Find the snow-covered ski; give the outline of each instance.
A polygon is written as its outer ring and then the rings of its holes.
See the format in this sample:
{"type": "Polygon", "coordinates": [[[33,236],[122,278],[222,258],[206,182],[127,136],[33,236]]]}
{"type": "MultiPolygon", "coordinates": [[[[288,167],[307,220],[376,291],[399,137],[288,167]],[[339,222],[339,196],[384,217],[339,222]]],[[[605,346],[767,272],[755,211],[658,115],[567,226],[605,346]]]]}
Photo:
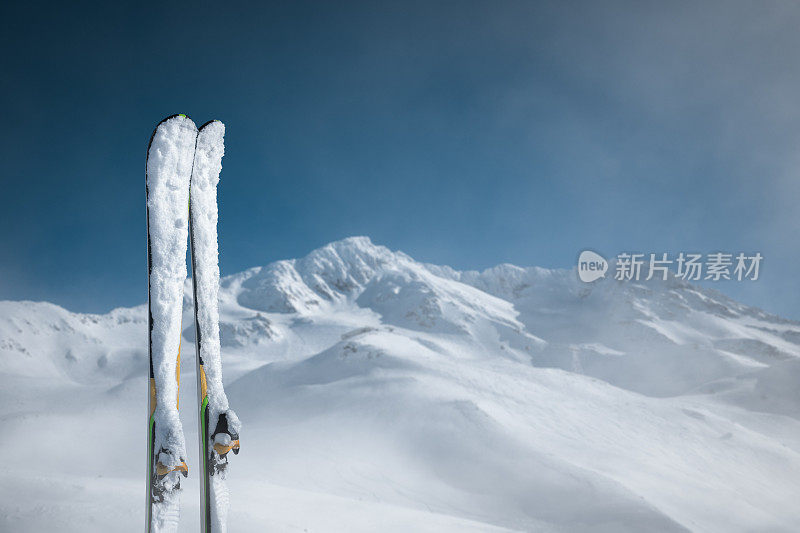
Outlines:
{"type": "Polygon", "coordinates": [[[178,412],[178,396],[180,381],[180,349],[183,288],[186,275],[189,187],[198,128],[186,115],[172,115],[157,125],[148,144],[146,168],[149,310],[149,396],[146,523],[147,533],[176,531],[179,518],[180,475],[187,476],[185,440],[178,412]]]}
{"type": "Polygon", "coordinates": [[[225,479],[229,451],[238,454],[240,421],[230,408],[223,387],[219,327],[218,293],[219,289],[219,276],[217,229],[218,212],[217,201],[217,188],[224,149],[225,128],[222,122],[212,121],[200,127],[197,139],[190,190],[190,232],[196,335],[198,396],[199,404],[199,449],[201,460],[201,517],[202,531],[209,533],[225,533],[229,501],[229,494],[225,479]]]}

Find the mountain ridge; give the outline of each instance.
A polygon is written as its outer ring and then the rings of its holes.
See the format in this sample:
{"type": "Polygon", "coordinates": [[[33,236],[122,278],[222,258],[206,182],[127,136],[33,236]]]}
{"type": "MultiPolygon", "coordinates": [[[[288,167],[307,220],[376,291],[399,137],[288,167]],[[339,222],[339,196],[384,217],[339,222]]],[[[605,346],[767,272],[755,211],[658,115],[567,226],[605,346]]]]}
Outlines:
{"type": "MultiPolygon", "coordinates": [[[[276,319],[288,315],[309,319],[322,313],[361,312],[368,326],[379,324],[416,330],[471,336],[512,352],[519,358],[530,357],[534,366],[551,366],[588,373],[619,386],[637,388],[626,379],[611,379],[607,373],[590,371],[600,356],[606,365],[632,351],[629,340],[672,349],[693,342],[716,352],[714,366],[720,367],[720,359],[738,359],[742,371],[770,360],[800,357],[800,323],[745,306],[712,289],[698,287],[673,277],[664,282],[633,283],[602,279],[590,284],[580,283],[573,269],[549,269],[502,264],[479,271],[458,271],[447,266],[418,263],[409,256],[372,243],[368,237],[358,236],[332,242],[298,259],[282,260],[222,277],[220,293],[222,344],[239,347],[287,336],[286,328],[276,319]]],[[[142,324],[145,306],[121,307],[104,314],[74,313],[49,302],[0,302],[0,317],[8,324],[0,332],[8,350],[21,342],[12,335],[21,331],[13,320],[30,321],[33,315],[56,316],[68,331],[71,323],[123,328],[125,324],[142,324]]],[[[184,300],[184,340],[192,343],[191,322],[191,287],[187,279],[184,300]]],[[[683,389],[651,391],[640,387],[639,392],[660,394],[680,392],[726,376],[700,372],[705,379],[683,389]]],[[[47,329],[58,333],[58,324],[50,324],[47,329]]],[[[130,331],[123,339],[130,342],[130,331]]]]}

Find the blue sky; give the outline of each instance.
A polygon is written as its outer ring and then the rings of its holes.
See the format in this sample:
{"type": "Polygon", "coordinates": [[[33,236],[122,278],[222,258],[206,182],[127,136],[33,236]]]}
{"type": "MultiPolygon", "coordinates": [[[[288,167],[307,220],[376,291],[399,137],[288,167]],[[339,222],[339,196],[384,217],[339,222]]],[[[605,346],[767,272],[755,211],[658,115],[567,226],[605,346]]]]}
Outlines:
{"type": "Polygon", "coordinates": [[[144,151],[152,128],[163,116],[182,111],[201,123],[216,117],[228,125],[220,195],[222,274],[303,254],[331,240],[359,234],[424,261],[477,270],[502,262],[569,268],[584,247],[604,252],[760,251],[765,257],[759,282],[720,285],[724,292],[773,312],[800,319],[796,204],[800,196],[800,68],[796,60],[800,8],[788,3],[626,3],[462,2],[265,3],[224,8],[220,2],[158,5],[2,6],[3,78],[0,84],[6,119],[0,144],[3,208],[0,218],[0,298],[49,300],[73,310],[96,312],[146,301],[144,190],[144,151]]]}

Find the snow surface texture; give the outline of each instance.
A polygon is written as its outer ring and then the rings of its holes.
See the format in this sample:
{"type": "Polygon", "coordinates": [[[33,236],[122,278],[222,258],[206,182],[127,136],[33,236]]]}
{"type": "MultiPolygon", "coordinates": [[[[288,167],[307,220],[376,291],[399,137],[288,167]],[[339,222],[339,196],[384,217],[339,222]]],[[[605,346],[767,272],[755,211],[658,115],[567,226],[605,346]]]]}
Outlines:
{"type": "MultiPolygon", "coordinates": [[[[149,149],[147,161],[148,227],[151,268],[149,276],[150,292],[149,306],[152,317],[151,347],[157,400],[154,414],[155,424],[155,438],[154,451],[165,450],[158,458],[165,466],[177,466],[186,456],[185,440],[178,412],[177,358],[180,348],[183,294],[186,275],[186,257],[188,233],[188,216],[189,184],[194,156],[197,127],[188,117],[176,116],[163,122],[157,127],[149,149]]],[[[177,527],[179,504],[177,490],[165,494],[165,503],[153,506],[153,525],[155,531],[174,531],[177,527]]],[[[176,483],[179,473],[175,472],[167,476],[166,483],[176,483]]]]}
{"type": "MultiPolygon", "coordinates": [[[[192,250],[194,266],[194,280],[196,287],[197,322],[200,332],[200,355],[203,361],[206,376],[209,418],[209,434],[203,437],[208,440],[221,413],[226,413],[230,429],[237,434],[241,431],[241,425],[237,416],[231,411],[223,387],[220,351],[218,295],[219,291],[219,278],[217,224],[218,219],[217,188],[224,149],[224,136],[225,128],[222,122],[214,121],[204,126],[198,133],[191,184],[192,250]]],[[[222,533],[226,531],[226,522],[229,505],[228,490],[223,473],[211,476],[211,511],[212,531],[222,533]]]]}
{"type": "MultiPolygon", "coordinates": [[[[302,259],[277,262],[223,278],[219,294],[226,391],[247,426],[247,452],[238,455],[228,481],[231,491],[230,530],[248,532],[678,531],[733,532],[800,531],[800,324],[734,302],[718,293],[674,280],[634,284],[605,279],[586,286],[573,272],[503,265],[478,273],[424,264],[358,237],[321,247],[302,259]]],[[[0,367],[4,428],[0,452],[16,460],[4,463],[0,488],[0,531],[140,531],[143,518],[140,420],[146,404],[141,385],[146,365],[146,306],[97,315],[75,314],[48,303],[0,302],[0,367]]],[[[199,523],[198,499],[185,497],[179,531],[197,531],[199,523]]],[[[184,314],[184,350],[194,337],[189,305],[184,314]]],[[[196,428],[195,410],[183,410],[187,430],[196,428]]],[[[196,392],[184,385],[182,403],[191,406],[196,392]]],[[[189,471],[187,494],[197,487],[198,476],[189,471]]],[[[184,299],[191,304],[191,283],[185,283],[184,299]]],[[[199,464],[190,449],[189,465],[199,464]]]]}

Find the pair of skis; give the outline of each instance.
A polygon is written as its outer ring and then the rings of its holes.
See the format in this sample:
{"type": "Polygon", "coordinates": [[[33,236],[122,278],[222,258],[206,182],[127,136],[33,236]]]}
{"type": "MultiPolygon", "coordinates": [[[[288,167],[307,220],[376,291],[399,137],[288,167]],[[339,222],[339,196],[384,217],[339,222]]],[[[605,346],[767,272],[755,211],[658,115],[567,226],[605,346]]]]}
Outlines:
{"type": "Polygon", "coordinates": [[[180,477],[188,475],[185,441],[178,411],[178,395],[180,383],[180,350],[183,290],[186,273],[187,235],[191,243],[192,272],[196,334],[197,382],[199,409],[199,447],[201,462],[202,531],[206,533],[225,533],[229,502],[225,476],[229,452],[238,453],[240,422],[229,406],[222,384],[218,305],[219,273],[217,239],[218,212],[216,194],[224,147],[224,124],[214,120],[198,128],[186,115],[173,115],[160,122],[155,129],[148,145],[146,169],[148,256],[149,361],[150,365],[148,437],[147,510],[146,533],[174,532],[178,526],[180,477]]]}

